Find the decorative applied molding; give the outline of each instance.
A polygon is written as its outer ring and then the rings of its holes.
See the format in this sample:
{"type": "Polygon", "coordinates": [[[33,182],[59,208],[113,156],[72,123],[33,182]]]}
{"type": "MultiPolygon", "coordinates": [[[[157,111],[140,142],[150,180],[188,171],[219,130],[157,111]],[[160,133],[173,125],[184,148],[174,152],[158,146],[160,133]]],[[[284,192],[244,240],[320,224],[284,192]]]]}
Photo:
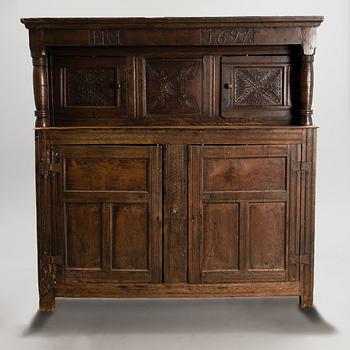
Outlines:
{"type": "Polygon", "coordinates": [[[114,106],[116,103],[114,85],[115,87],[115,78],[114,69],[110,68],[86,69],[76,69],[66,68],[66,76],[67,100],[66,102],[67,106],[114,106]]]}
{"type": "Polygon", "coordinates": [[[194,113],[200,111],[198,103],[195,97],[187,92],[187,81],[194,79],[199,68],[199,62],[194,63],[182,66],[175,76],[170,77],[164,69],[157,70],[149,64],[146,67],[148,78],[159,81],[160,89],[160,93],[158,96],[152,97],[149,105],[149,109],[151,112],[159,108],[165,107],[170,97],[175,97],[185,111],[194,113]]]}
{"type": "Polygon", "coordinates": [[[254,43],[254,28],[231,28],[227,29],[201,29],[201,44],[216,45],[231,45],[250,44],[254,43]]]}
{"type": "Polygon", "coordinates": [[[283,105],[283,68],[279,67],[269,68],[261,68],[256,67],[252,68],[234,68],[233,73],[234,89],[233,104],[236,105],[242,106],[265,105],[278,106],[283,105]]]}
{"type": "Polygon", "coordinates": [[[90,45],[98,45],[102,46],[115,45],[120,45],[120,32],[119,30],[107,29],[97,29],[93,30],[90,30],[89,35],[89,39],[90,45]]]}

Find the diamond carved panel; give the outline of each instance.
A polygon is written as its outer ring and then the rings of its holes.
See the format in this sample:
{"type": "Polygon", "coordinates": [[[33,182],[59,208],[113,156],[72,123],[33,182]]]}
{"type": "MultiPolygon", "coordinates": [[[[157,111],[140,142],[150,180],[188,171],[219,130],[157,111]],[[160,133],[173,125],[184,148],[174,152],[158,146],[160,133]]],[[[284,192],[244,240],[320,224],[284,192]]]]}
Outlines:
{"type": "Polygon", "coordinates": [[[233,104],[241,106],[257,106],[261,105],[266,106],[270,105],[273,106],[279,106],[283,105],[283,68],[281,67],[262,68],[258,67],[250,68],[242,68],[233,68],[233,75],[232,79],[234,83],[234,89],[233,104]]]}

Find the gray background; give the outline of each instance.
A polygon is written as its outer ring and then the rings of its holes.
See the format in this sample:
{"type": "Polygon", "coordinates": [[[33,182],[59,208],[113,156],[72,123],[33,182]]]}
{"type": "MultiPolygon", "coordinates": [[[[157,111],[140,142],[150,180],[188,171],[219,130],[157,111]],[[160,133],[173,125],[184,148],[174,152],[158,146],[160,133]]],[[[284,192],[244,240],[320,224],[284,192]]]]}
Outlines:
{"type": "Polygon", "coordinates": [[[350,170],[349,157],[350,130],[349,105],[349,5],[347,1],[267,0],[262,1],[202,0],[92,1],[0,0],[1,75],[0,82],[1,119],[0,226],[0,349],[7,349],[160,349],[280,349],[304,348],[313,349],[348,349],[350,345],[349,258],[350,231],[348,222],[350,170]],[[318,43],[315,66],[314,121],[319,126],[316,229],[315,309],[309,312],[299,312],[296,298],[258,299],[174,300],[59,300],[53,316],[41,316],[37,314],[36,240],[35,222],[33,116],[32,73],[27,31],[19,22],[19,17],[60,16],[234,16],[238,15],[325,15],[325,21],[318,31],[318,43]]]}

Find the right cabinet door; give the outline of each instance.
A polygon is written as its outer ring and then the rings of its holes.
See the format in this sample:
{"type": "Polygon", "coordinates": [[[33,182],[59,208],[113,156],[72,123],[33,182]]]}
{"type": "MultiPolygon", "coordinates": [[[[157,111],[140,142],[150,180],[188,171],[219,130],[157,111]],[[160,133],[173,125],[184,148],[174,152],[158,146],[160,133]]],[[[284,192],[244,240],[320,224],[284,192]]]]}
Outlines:
{"type": "Polygon", "coordinates": [[[298,279],[298,270],[296,262],[296,255],[298,251],[298,233],[300,205],[300,178],[295,165],[300,161],[300,145],[239,145],[235,146],[189,146],[189,282],[194,283],[219,283],[241,281],[284,281],[298,279]]]}

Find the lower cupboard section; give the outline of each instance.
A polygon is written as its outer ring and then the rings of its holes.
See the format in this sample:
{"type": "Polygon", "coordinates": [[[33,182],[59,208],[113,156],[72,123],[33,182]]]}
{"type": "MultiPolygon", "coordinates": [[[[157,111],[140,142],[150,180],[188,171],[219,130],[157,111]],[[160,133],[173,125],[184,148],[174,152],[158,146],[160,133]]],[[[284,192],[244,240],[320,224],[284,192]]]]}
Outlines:
{"type": "Polygon", "coordinates": [[[56,221],[56,250],[63,260],[57,279],[58,283],[160,283],[198,283],[211,284],[249,282],[282,282],[298,280],[296,255],[298,247],[297,235],[298,209],[295,204],[300,200],[298,185],[299,173],[294,170],[300,156],[300,145],[186,145],[171,149],[157,145],[134,146],[130,145],[58,145],[54,149],[59,161],[56,167],[60,169],[55,177],[57,193],[55,213],[56,221]],[[181,268],[180,274],[185,274],[185,280],[178,281],[167,278],[168,267],[181,268]],[[188,169],[179,170],[169,165],[173,163],[188,169]],[[185,236],[186,242],[176,235],[185,236]],[[184,209],[188,205],[188,214],[184,209]],[[184,213],[180,218],[178,212],[184,213]]]}

